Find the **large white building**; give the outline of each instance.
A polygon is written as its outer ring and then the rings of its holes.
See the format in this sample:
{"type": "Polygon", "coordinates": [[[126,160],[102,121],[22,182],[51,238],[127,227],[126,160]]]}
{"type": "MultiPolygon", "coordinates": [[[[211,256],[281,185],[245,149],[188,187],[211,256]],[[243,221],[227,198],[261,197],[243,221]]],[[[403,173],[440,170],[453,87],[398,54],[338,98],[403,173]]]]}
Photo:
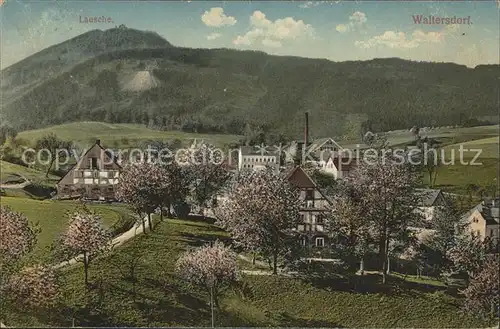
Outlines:
{"type": "Polygon", "coordinates": [[[244,146],[239,148],[238,157],[238,171],[247,170],[256,170],[265,168],[269,167],[278,172],[280,168],[280,158],[279,154],[270,151],[266,151],[257,147],[244,146]]]}

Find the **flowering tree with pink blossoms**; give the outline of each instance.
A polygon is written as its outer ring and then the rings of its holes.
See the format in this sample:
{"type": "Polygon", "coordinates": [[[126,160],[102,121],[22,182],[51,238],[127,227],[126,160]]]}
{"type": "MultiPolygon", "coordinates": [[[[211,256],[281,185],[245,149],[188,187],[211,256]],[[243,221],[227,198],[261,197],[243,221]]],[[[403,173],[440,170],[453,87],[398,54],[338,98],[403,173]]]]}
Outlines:
{"type": "Polygon", "coordinates": [[[139,217],[145,234],[146,230],[144,216],[147,216],[149,227],[152,231],[152,226],[151,215],[160,204],[158,196],[160,187],[157,182],[161,179],[162,173],[159,166],[152,163],[145,162],[141,163],[130,164],[124,167],[120,175],[117,193],[118,199],[127,203],[139,217]]]}
{"type": "Polygon", "coordinates": [[[358,260],[360,263],[359,270],[362,275],[364,272],[364,258],[373,242],[370,232],[372,231],[371,223],[366,220],[363,205],[362,199],[357,191],[341,180],[332,196],[332,203],[328,208],[328,217],[326,223],[326,230],[328,231],[333,249],[337,252],[339,258],[343,259],[353,270],[353,266],[358,260]]]}
{"type": "Polygon", "coordinates": [[[0,255],[2,263],[7,262],[13,262],[18,260],[32,250],[36,243],[36,237],[37,229],[32,227],[26,217],[22,214],[14,211],[8,206],[0,206],[0,235],[1,239],[0,248],[0,255]]]}
{"type": "Polygon", "coordinates": [[[386,154],[380,154],[372,157],[366,156],[366,162],[362,162],[348,178],[347,183],[356,194],[359,201],[351,205],[356,207],[353,212],[363,214],[363,218],[366,222],[366,227],[370,227],[370,232],[378,247],[383,278],[383,282],[386,283],[386,275],[389,269],[389,255],[395,244],[407,243],[410,241],[408,228],[410,224],[417,223],[422,220],[422,213],[415,211],[415,207],[421,204],[421,194],[416,193],[416,188],[420,182],[420,176],[416,169],[399,159],[386,154]]]}
{"type": "Polygon", "coordinates": [[[176,271],[182,278],[192,284],[200,286],[206,290],[210,297],[210,304],[212,312],[212,327],[214,327],[214,307],[219,307],[218,299],[220,294],[221,288],[237,280],[238,276],[236,260],[236,255],[229,247],[225,247],[223,243],[217,241],[211,246],[205,246],[192,251],[188,251],[179,258],[176,265],[176,271]]]}
{"type": "Polygon", "coordinates": [[[174,162],[166,163],[152,161],[147,162],[132,164],[125,167],[121,173],[118,188],[117,195],[119,199],[126,202],[139,216],[145,232],[144,216],[147,216],[149,226],[151,231],[153,229],[151,215],[158,207],[160,210],[160,218],[162,221],[164,210],[167,210],[167,216],[170,215],[170,207],[177,202],[184,199],[188,192],[188,187],[184,184],[183,173],[178,164],[174,162]]]}
{"type": "Polygon", "coordinates": [[[227,199],[223,204],[223,208],[217,212],[222,215],[218,218],[219,224],[229,231],[233,238],[248,249],[259,252],[271,262],[274,275],[277,274],[278,262],[281,257],[293,256],[293,250],[297,245],[298,236],[295,230],[299,222],[299,213],[302,203],[299,190],[290,184],[287,178],[269,169],[264,169],[257,171],[242,172],[230,188],[227,199]]]}
{"type": "Polygon", "coordinates": [[[498,254],[489,254],[486,258],[482,267],[471,280],[467,288],[462,292],[465,297],[465,310],[473,314],[479,314],[487,318],[494,318],[499,316],[500,299],[499,278],[500,258],[498,254]]]}
{"type": "Polygon", "coordinates": [[[3,322],[6,309],[11,301],[23,306],[23,308],[30,307],[42,308],[52,306],[57,296],[58,288],[53,271],[41,266],[37,266],[30,268],[25,268],[20,270],[22,258],[32,251],[37,241],[36,236],[39,231],[39,227],[30,225],[29,221],[23,214],[13,211],[9,206],[0,206],[0,294],[4,298],[0,298],[0,322],[3,322]]]}
{"type": "Polygon", "coordinates": [[[7,287],[7,292],[21,307],[27,307],[32,309],[41,308],[45,309],[55,305],[59,292],[59,287],[55,271],[50,267],[40,265],[36,265],[32,267],[27,267],[12,276],[9,280],[7,287]]]}
{"type": "Polygon", "coordinates": [[[252,264],[255,264],[256,255],[259,251],[262,244],[261,240],[263,236],[260,232],[259,227],[253,220],[254,218],[250,216],[244,218],[235,213],[237,209],[237,205],[235,204],[235,200],[231,198],[231,199],[222,200],[214,210],[214,214],[216,218],[216,224],[219,225],[229,231],[234,242],[235,246],[243,248],[244,250],[253,254],[252,264]]]}
{"type": "Polygon", "coordinates": [[[85,285],[88,286],[88,270],[92,259],[97,255],[108,250],[111,246],[111,234],[103,227],[101,217],[89,210],[85,210],[72,213],[69,214],[70,218],[70,222],[68,227],[62,236],[62,245],[72,256],[81,255],[84,269],[85,285]]]}

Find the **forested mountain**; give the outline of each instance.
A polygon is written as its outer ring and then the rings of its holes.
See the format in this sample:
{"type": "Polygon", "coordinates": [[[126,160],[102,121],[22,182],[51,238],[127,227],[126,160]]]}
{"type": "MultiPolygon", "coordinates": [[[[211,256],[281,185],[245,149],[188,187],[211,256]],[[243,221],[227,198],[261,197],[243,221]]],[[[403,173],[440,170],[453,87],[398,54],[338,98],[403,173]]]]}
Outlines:
{"type": "Polygon", "coordinates": [[[20,61],[2,70],[2,84],[3,102],[7,101],[40,82],[56,77],[65,71],[70,69],[76,64],[85,60],[106,52],[122,49],[162,47],[170,47],[170,43],[157,34],[153,32],[129,29],[122,26],[104,31],[98,30],[93,30],[85,33],[59,44],[51,46],[20,61]]]}
{"type": "Polygon", "coordinates": [[[296,137],[302,132],[304,111],[309,111],[312,136],[356,135],[367,129],[375,131],[402,129],[413,126],[472,125],[482,120],[494,122],[498,117],[498,87],[499,65],[483,65],[472,69],[457,64],[415,62],[394,58],[343,62],[283,56],[272,56],[262,52],[221,49],[195,49],[174,47],[156,34],[128,29],[113,29],[104,32],[98,31],[90,32],[70,40],[74,60],[64,60],[64,68],[47,57],[50,49],[64,51],[66,44],[57,45],[32,56],[2,71],[4,81],[3,90],[9,97],[4,99],[1,115],[19,129],[27,129],[73,121],[86,120],[120,123],[142,123],[161,129],[181,129],[186,131],[242,133],[245,126],[259,127],[266,130],[282,132],[291,137],[296,137]],[[114,45],[118,50],[101,46],[107,42],[106,33],[121,33],[119,40],[128,40],[114,45]],[[122,87],[138,77],[139,71],[141,79],[149,74],[149,81],[132,91],[122,87]],[[27,88],[30,74],[46,77],[27,88]],[[148,38],[136,37],[143,32],[148,38]],[[44,74],[45,70],[50,70],[52,74],[44,74]]]}

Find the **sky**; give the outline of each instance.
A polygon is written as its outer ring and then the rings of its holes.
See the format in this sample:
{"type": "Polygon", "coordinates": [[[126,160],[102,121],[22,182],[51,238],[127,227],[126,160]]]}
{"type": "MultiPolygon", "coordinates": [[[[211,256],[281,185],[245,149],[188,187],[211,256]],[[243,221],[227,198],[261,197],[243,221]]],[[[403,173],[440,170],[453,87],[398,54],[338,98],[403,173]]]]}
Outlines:
{"type": "Polygon", "coordinates": [[[175,46],[201,48],[229,48],[259,50],[272,54],[319,58],[325,58],[333,61],[366,60],[375,58],[396,57],[418,61],[453,62],[473,67],[480,64],[499,64],[500,34],[499,19],[500,9],[495,1],[424,2],[366,1],[301,1],[287,2],[269,1],[265,2],[253,1],[156,1],[26,1],[6,0],[0,8],[1,38],[1,69],[49,46],[59,43],[93,29],[103,30],[123,24],[131,28],[155,31],[175,46]],[[454,18],[464,18],[462,24],[434,25],[415,23],[417,15],[454,18]],[[110,16],[112,23],[82,23],[85,17],[110,16]]]}

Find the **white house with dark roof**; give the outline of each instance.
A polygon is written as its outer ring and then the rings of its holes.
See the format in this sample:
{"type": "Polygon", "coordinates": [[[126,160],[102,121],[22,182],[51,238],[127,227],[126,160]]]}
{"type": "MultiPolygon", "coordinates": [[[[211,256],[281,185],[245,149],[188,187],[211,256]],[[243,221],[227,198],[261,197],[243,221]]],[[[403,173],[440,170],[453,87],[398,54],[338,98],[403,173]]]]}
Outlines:
{"type": "Polygon", "coordinates": [[[435,233],[435,231],[432,227],[432,223],[438,214],[439,210],[447,206],[447,201],[445,196],[441,190],[437,189],[420,188],[422,189],[416,189],[416,193],[420,195],[420,204],[416,206],[416,210],[419,211],[423,218],[423,223],[417,224],[413,226],[408,227],[409,230],[415,233],[416,237],[421,241],[435,233]]]}
{"type": "Polygon", "coordinates": [[[436,216],[439,209],[446,206],[447,204],[446,198],[441,190],[435,189],[421,188],[423,189],[416,189],[416,191],[421,197],[421,203],[418,208],[422,212],[425,221],[431,222],[436,216]]]}
{"type": "Polygon", "coordinates": [[[491,238],[492,240],[499,241],[499,208],[500,198],[490,200],[481,202],[465,214],[464,213],[464,218],[469,225],[468,226],[471,233],[478,234],[483,240],[487,237],[491,238]]]}
{"type": "Polygon", "coordinates": [[[101,145],[100,140],[96,140],[95,144],[83,154],[76,164],[56,183],[59,198],[79,196],[91,199],[115,199],[116,188],[118,184],[121,167],[115,156],[101,145]]]}

